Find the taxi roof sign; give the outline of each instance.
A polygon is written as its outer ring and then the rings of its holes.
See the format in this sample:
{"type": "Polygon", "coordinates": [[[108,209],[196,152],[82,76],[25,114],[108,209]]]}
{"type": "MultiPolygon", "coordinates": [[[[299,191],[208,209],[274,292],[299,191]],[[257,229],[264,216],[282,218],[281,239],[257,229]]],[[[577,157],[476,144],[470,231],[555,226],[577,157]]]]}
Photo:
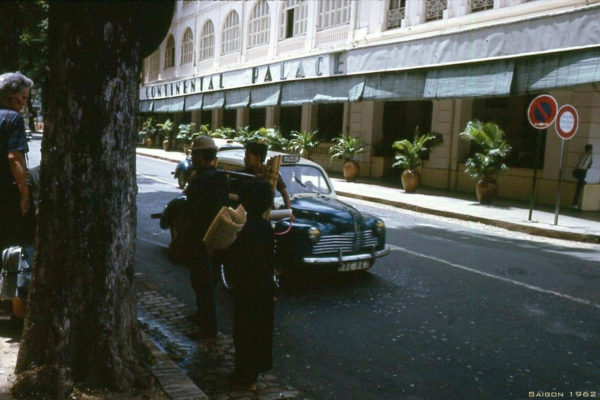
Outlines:
{"type": "Polygon", "coordinates": [[[554,97],[545,94],[536,97],[530,104],[527,113],[530,124],[537,129],[546,129],[554,122],[557,112],[558,107],[557,102],[554,97]]]}

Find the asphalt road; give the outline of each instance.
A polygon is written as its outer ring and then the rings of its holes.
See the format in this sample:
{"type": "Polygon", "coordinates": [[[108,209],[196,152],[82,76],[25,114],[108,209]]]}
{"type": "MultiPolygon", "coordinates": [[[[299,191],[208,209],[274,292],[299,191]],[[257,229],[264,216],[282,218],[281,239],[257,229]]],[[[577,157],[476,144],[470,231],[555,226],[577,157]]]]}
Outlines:
{"type": "MultiPolygon", "coordinates": [[[[354,274],[313,274],[291,279],[279,294],[276,310],[274,349],[274,373],[285,382],[315,399],[521,399],[563,394],[565,398],[600,397],[600,246],[544,239],[475,224],[414,213],[348,199],[356,208],[382,217],[387,225],[388,243],[393,247],[390,255],[378,261],[369,272],[354,274]]],[[[170,238],[149,215],[160,211],[167,201],[179,193],[170,174],[175,165],[138,156],[138,276],[193,307],[193,296],[185,267],[171,265],[164,254],[170,238]]],[[[230,332],[231,304],[226,294],[220,292],[218,301],[220,330],[230,332]]]]}

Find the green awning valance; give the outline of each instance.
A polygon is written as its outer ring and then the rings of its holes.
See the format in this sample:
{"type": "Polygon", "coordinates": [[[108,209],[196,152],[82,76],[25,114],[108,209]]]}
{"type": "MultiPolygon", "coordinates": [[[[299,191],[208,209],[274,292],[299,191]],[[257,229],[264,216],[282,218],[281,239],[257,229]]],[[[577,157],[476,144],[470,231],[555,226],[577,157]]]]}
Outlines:
{"type": "Polygon", "coordinates": [[[351,101],[355,101],[359,98],[364,86],[364,77],[357,77],[329,78],[324,79],[296,81],[283,84],[281,102],[281,106],[296,106],[304,104],[317,103],[341,103],[351,101]]]}
{"type": "Polygon", "coordinates": [[[422,99],[425,85],[425,72],[421,71],[409,71],[405,72],[381,73],[367,76],[365,80],[365,86],[362,95],[362,100],[418,100],[422,99]]]}
{"type": "Polygon", "coordinates": [[[439,68],[428,70],[427,72],[423,97],[427,99],[438,98],[485,97],[506,95],[510,94],[510,92],[514,69],[514,61],[510,60],[505,60],[487,63],[473,64],[439,68]]]}
{"type": "Polygon", "coordinates": [[[250,98],[250,108],[261,108],[266,107],[278,105],[281,93],[281,88],[278,84],[276,85],[271,85],[265,86],[255,87],[251,89],[250,98]]]}
{"type": "Polygon", "coordinates": [[[138,104],[138,111],[141,112],[152,112],[153,110],[153,101],[151,100],[140,100],[138,104]]]}
{"type": "Polygon", "coordinates": [[[154,100],[154,104],[153,111],[158,113],[163,112],[182,112],[184,109],[184,97],[177,97],[175,98],[170,98],[166,99],[154,100]]]}
{"type": "Polygon", "coordinates": [[[567,52],[541,56],[527,57],[516,61],[516,73],[514,89],[516,93],[521,94],[531,92],[538,92],[551,89],[600,82],[600,49],[596,48],[584,50],[567,52]]]}
{"type": "Polygon", "coordinates": [[[186,97],[185,100],[185,111],[189,111],[198,110],[202,108],[203,100],[203,94],[194,94],[196,95],[191,95],[186,97]]]}
{"type": "Polygon", "coordinates": [[[247,107],[249,103],[250,99],[250,89],[245,88],[243,89],[238,89],[230,90],[225,93],[225,109],[234,109],[238,108],[247,107]]]}
{"type": "Polygon", "coordinates": [[[221,92],[205,93],[203,99],[203,103],[202,108],[205,110],[211,110],[221,108],[223,107],[225,99],[224,96],[224,92],[220,91],[221,92]]]}

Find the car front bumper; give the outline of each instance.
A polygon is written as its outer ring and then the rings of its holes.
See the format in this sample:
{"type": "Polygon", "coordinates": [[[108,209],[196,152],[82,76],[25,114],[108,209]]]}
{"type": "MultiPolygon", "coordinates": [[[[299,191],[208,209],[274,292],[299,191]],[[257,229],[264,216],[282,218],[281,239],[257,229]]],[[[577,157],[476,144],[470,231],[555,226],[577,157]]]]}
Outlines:
{"type": "Polygon", "coordinates": [[[387,255],[390,251],[390,247],[386,245],[384,249],[378,250],[374,249],[369,253],[355,254],[349,255],[351,254],[345,255],[340,251],[338,255],[336,256],[317,257],[311,256],[303,258],[303,262],[310,265],[333,264],[341,264],[349,262],[368,260],[372,263],[377,258],[387,255]]]}

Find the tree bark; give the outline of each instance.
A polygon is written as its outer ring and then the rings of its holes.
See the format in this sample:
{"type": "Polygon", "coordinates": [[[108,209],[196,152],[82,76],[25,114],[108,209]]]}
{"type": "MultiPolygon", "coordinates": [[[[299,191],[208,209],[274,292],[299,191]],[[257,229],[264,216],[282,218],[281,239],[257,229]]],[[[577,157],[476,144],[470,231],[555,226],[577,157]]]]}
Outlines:
{"type": "Polygon", "coordinates": [[[49,21],[49,71],[45,93],[47,106],[42,150],[40,211],[35,263],[28,308],[17,364],[18,379],[12,390],[15,395],[47,396],[54,399],[66,398],[74,386],[107,388],[126,392],[150,382],[146,366],[149,356],[143,345],[137,323],[135,293],[133,289],[136,237],[135,117],[142,49],[159,45],[157,40],[150,46],[146,32],[163,29],[161,34],[152,33],[152,37],[164,36],[171,20],[173,4],[149,2],[57,2],[50,2],[49,21]]]}

